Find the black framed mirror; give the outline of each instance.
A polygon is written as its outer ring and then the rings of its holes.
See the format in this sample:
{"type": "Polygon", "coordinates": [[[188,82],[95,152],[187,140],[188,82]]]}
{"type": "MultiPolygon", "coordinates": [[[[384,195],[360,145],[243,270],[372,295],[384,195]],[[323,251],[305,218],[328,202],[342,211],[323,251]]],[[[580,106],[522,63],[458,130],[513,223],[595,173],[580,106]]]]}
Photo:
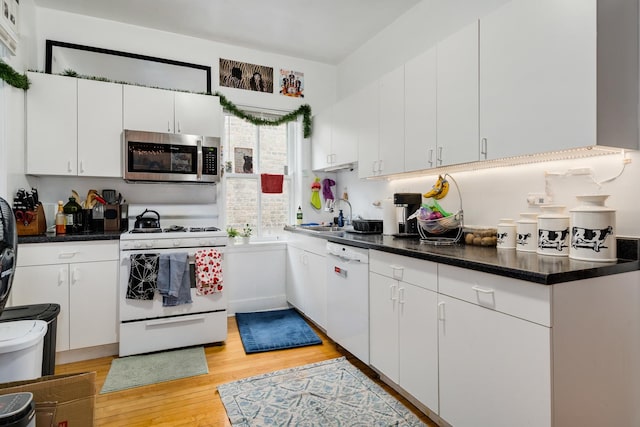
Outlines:
{"type": "Polygon", "coordinates": [[[72,70],[80,75],[105,78],[111,81],[124,82],[146,86],[200,93],[211,93],[211,67],[207,66],[151,56],[51,40],[46,40],[45,72],[51,74],[62,74],[67,70],[72,70]]]}

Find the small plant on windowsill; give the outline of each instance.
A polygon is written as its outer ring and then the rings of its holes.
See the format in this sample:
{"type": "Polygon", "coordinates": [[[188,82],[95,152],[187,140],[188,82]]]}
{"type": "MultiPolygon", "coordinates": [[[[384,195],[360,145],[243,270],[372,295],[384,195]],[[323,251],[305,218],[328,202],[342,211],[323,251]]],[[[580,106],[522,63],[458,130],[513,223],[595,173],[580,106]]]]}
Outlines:
{"type": "Polygon", "coordinates": [[[239,235],[242,239],[244,243],[248,243],[252,234],[252,229],[250,225],[246,224],[243,228],[239,235]]]}
{"type": "Polygon", "coordinates": [[[240,235],[239,231],[236,229],[232,227],[227,227],[227,229],[226,230],[229,238],[234,238],[240,235]]]}

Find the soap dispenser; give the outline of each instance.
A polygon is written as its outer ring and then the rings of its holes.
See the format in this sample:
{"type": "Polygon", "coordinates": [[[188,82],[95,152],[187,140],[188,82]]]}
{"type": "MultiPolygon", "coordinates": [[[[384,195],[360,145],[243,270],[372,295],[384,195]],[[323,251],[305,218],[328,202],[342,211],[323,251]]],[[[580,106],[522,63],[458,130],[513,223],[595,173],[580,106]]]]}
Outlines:
{"type": "Polygon", "coordinates": [[[344,218],[343,211],[341,210],[339,210],[338,219],[338,225],[339,227],[343,227],[344,225],[344,218]]]}

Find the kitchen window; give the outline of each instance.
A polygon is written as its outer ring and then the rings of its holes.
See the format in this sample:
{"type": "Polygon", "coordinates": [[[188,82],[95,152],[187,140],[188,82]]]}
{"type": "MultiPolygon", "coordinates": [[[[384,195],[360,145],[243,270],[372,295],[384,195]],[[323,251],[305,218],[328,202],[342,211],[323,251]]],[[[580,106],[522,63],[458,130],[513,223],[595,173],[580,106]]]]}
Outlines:
{"type": "Polygon", "coordinates": [[[299,123],[291,122],[276,126],[258,126],[226,113],[224,118],[223,151],[223,161],[224,171],[223,178],[224,190],[225,222],[227,227],[233,227],[240,231],[248,224],[252,229],[252,236],[260,238],[275,237],[283,232],[283,227],[291,222],[293,193],[293,177],[288,174],[293,152],[295,136],[299,131],[299,123]],[[284,175],[282,193],[262,193],[261,188],[261,177],[262,173],[278,175],[284,175]]]}

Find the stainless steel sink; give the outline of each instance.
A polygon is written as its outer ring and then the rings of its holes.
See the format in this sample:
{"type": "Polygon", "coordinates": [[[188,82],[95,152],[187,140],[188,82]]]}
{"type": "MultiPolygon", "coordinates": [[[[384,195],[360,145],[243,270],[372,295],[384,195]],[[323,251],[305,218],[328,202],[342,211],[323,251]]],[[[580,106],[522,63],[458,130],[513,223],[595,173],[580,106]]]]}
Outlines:
{"type": "Polygon", "coordinates": [[[345,231],[336,226],[329,226],[316,225],[312,226],[299,226],[299,228],[309,231],[316,232],[320,234],[335,236],[342,237],[345,235],[345,231]]]}

